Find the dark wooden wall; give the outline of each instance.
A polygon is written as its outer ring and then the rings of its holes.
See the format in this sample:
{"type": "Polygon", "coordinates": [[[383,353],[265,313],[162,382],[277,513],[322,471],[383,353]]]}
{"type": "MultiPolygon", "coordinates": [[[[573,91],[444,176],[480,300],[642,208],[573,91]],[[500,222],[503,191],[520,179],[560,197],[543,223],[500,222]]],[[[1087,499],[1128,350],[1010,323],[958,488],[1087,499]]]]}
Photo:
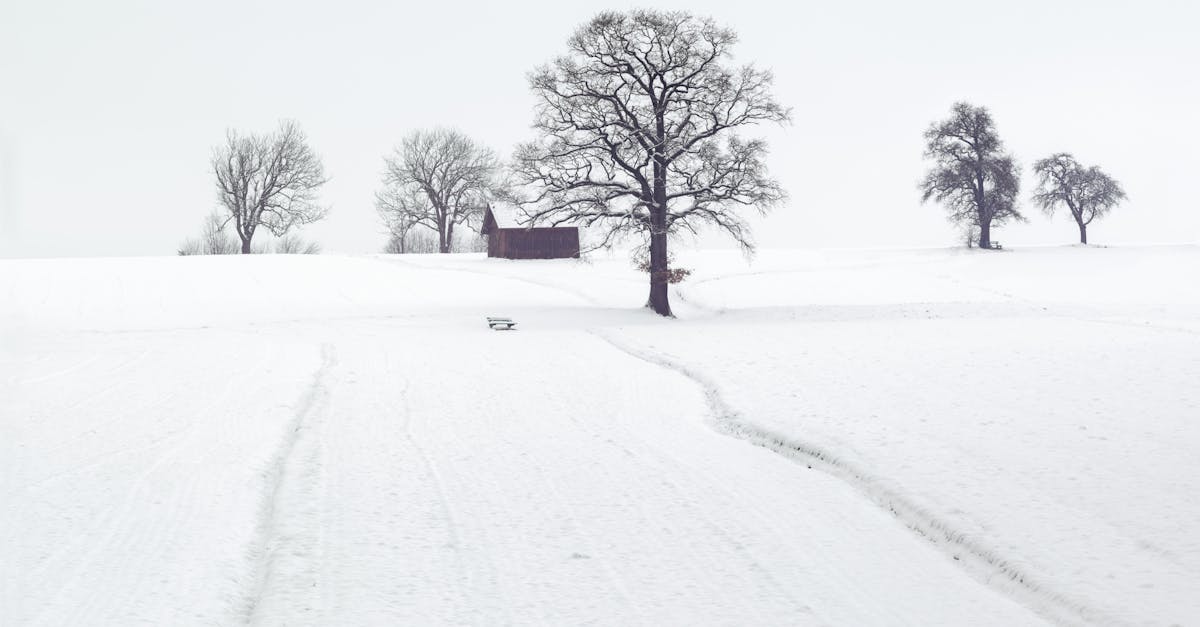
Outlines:
{"type": "Polygon", "coordinates": [[[533,259],[578,258],[580,253],[579,230],[573,227],[539,227],[530,229],[518,228],[492,229],[488,235],[488,256],[515,259],[533,259]]]}

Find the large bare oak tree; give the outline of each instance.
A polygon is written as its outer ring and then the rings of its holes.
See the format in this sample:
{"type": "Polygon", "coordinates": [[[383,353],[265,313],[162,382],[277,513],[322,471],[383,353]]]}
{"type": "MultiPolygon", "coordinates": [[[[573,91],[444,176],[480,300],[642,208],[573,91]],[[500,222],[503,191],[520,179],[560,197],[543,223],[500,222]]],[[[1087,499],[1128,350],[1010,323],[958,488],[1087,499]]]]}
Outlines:
{"type": "Polygon", "coordinates": [[[454,240],[454,226],[480,218],[488,199],[496,192],[499,163],[494,153],[456,129],[415,130],[385,160],[384,189],[377,193],[377,208],[392,233],[402,226],[405,233],[413,226],[424,226],[438,233],[440,253],[450,253],[454,240]]]}
{"type": "Polygon", "coordinates": [[[1034,163],[1034,171],[1038,178],[1038,185],[1033,197],[1035,203],[1051,217],[1059,206],[1066,206],[1077,224],[1081,243],[1087,244],[1087,227],[1097,217],[1104,215],[1126,198],[1126,194],[1119,183],[1096,166],[1084,167],[1070,153],[1057,153],[1034,163]]]}
{"type": "Polygon", "coordinates": [[[969,228],[977,227],[979,248],[992,249],[991,227],[1012,219],[1024,220],[1016,206],[1020,183],[1017,165],[1011,156],[1006,154],[990,114],[986,108],[962,102],[953,105],[951,117],[932,124],[925,133],[926,146],[925,157],[935,162],[921,183],[922,202],[933,199],[945,206],[952,221],[969,228]]]}
{"type": "Polygon", "coordinates": [[[649,242],[650,293],[647,306],[663,316],[672,315],[668,298],[669,265],[668,236],[680,230],[695,232],[707,224],[723,230],[747,250],[753,247],[741,210],[764,211],[785,199],[784,191],[766,174],[764,141],[738,137],[737,130],[759,122],[786,122],[790,114],[771,95],[772,74],[748,65],[731,66],[728,62],[737,35],[711,21],[680,12],[635,11],[627,13],[604,12],[579,29],[568,42],[569,53],[530,74],[531,87],[538,99],[534,127],[541,137],[517,148],[514,161],[515,183],[521,186],[520,200],[533,223],[577,223],[603,230],[602,246],[625,234],[639,234],[649,242]]]}
{"type": "Polygon", "coordinates": [[[219,202],[229,214],[226,221],[233,223],[235,231],[241,241],[241,252],[246,255],[252,252],[251,242],[258,228],[264,227],[277,237],[282,237],[293,227],[313,222],[325,216],[326,209],[316,204],[316,192],[327,180],[320,157],[308,146],[306,136],[295,121],[283,121],[275,132],[264,135],[253,134],[241,135],[232,129],[227,132],[226,143],[213,151],[212,166],[216,176],[219,202]]]}

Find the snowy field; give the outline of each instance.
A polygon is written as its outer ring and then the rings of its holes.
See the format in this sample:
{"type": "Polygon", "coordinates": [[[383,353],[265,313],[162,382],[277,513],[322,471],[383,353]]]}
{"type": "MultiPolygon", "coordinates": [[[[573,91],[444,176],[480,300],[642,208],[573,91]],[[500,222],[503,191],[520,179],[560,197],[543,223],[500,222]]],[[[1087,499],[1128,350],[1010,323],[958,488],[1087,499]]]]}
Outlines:
{"type": "Polygon", "coordinates": [[[791,625],[1200,625],[1200,247],[1063,248],[1003,251],[765,251],[749,264],[734,252],[680,254],[695,273],[673,296],[678,320],[662,320],[639,308],[647,288],[625,258],[514,263],[477,256],[282,256],[0,261],[0,625],[786,624],[791,625]],[[483,322],[486,315],[512,315],[520,330],[494,333],[483,322]]]}

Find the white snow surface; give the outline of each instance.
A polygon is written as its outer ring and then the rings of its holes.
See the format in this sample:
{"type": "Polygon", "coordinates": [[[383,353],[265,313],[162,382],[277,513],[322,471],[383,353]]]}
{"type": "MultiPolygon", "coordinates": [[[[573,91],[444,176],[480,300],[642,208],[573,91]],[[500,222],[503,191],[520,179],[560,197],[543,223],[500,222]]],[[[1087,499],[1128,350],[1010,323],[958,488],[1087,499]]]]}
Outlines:
{"type": "Polygon", "coordinates": [[[516,262],[478,256],[272,256],[0,261],[0,625],[786,624],[791,625],[1191,625],[1200,618],[1200,247],[1071,247],[1002,251],[764,251],[751,263],[733,252],[680,254],[695,274],[672,294],[678,319],[661,319],[644,310],[645,280],[624,257],[516,262]],[[519,331],[489,331],[488,315],[512,316],[519,331]]]}

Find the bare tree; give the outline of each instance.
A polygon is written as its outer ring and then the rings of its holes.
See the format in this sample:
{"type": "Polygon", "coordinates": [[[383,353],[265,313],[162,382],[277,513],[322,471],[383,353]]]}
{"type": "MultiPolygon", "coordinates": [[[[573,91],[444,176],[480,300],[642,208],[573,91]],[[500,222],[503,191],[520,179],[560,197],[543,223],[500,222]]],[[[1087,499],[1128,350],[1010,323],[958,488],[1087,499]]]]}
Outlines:
{"type": "Polygon", "coordinates": [[[427,198],[422,191],[413,187],[404,187],[388,186],[376,194],[376,208],[379,215],[388,231],[389,241],[385,253],[403,254],[414,251],[407,250],[412,230],[420,224],[415,220],[415,216],[425,216],[430,214],[427,198]]]}
{"type": "Polygon", "coordinates": [[[1035,203],[1051,216],[1060,205],[1065,205],[1071,213],[1079,228],[1080,242],[1087,245],[1087,227],[1097,217],[1105,215],[1127,197],[1119,183],[1096,166],[1084,167],[1069,153],[1058,153],[1034,163],[1034,171],[1039,181],[1033,197],[1035,203]]]}
{"type": "Polygon", "coordinates": [[[199,240],[192,238],[188,238],[182,242],[177,250],[177,254],[180,256],[191,256],[204,254],[203,251],[203,247],[199,240]]]}
{"type": "Polygon", "coordinates": [[[992,249],[991,227],[1012,219],[1023,220],[1015,204],[1019,191],[1019,169],[1012,157],[1004,152],[1004,147],[996,132],[994,123],[987,109],[960,102],[953,105],[951,118],[932,124],[925,133],[926,145],[925,157],[934,161],[934,165],[920,184],[923,203],[933,198],[945,206],[952,221],[962,225],[978,227],[979,248],[992,249]]]}
{"type": "Polygon", "coordinates": [[[433,232],[426,229],[408,231],[402,235],[394,233],[390,235],[384,250],[385,253],[398,254],[424,254],[439,253],[439,239],[433,232]]]}
{"type": "Polygon", "coordinates": [[[238,247],[231,237],[223,228],[224,220],[220,215],[214,212],[206,218],[202,234],[199,239],[187,239],[178,250],[178,255],[209,255],[234,254],[238,252],[238,247]]]}
{"type": "Polygon", "coordinates": [[[382,252],[386,254],[405,254],[410,253],[406,235],[390,233],[382,252]]]}
{"type": "MultiPolygon", "coordinates": [[[[392,231],[382,252],[392,254],[426,254],[439,252],[439,241],[437,237],[430,229],[392,231]]],[[[476,233],[469,230],[456,232],[450,247],[450,252],[485,252],[487,247],[487,241],[476,233]]]]}
{"type": "Polygon", "coordinates": [[[295,254],[312,255],[319,254],[321,249],[320,245],[316,242],[305,240],[297,235],[293,234],[287,234],[275,242],[274,251],[277,254],[295,254]]]}
{"type": "Polygon", "coordinates": [[[377,207],[390,229],[395,225],[424,226],[438,233],[440,253],[451,252],[455,225],[467,223],[480,216],[487,201],[497,190],[498,160],[493,152],[456,130],[435,129],[412,132],[385,161],[384,189],[377,194],[377,207]]]}
{"type": "Polygon", "coordinates": [[[238,246],[224,229],[222,217],[214,211],[206,218],[203,236],[203,240],[206,254],[234,254],[238,252],[238,246]]]}
{"type": "Polygon", "coordinates": [[[229,214],[227,221],[231,221],[241,242],[241,253],[252,253],[251,241],[260,225],[277,237],[282,237],[295,226],[311,223],[324,217],[326,209],[316,204],[316,192],[327,180],[321,160],[308,145],[304,134],[297,123],[284,120],[275,132],[267,135],[240,135],[234,130],[227,131],[226,143],[213,151],[212,166],[216,175],[219,201],[229,214]]]}
{"type": "Polygon", "coordinates": [[[753,250],[749,231],[739,212],[749,208],[761,213],[785,199],[783,189],[765,173],[766,143],[756,139],[742,140],[736,130],[761,122],[786,123],[790,114],[771,95],[772,74],[751,66],[729,66],[730,51],[737,40],[734,31],[682,12],[635,11],[627,13],[603,12],[578,30],[568,41],[568,54],[536,70],[529,79],[539,101],[533,126],[541,137],[517,148],[514,167],[516,182],[524,187],[519,200],[532,222],[573,223],[606,228],[597,246],[607,246],[622,235],[635,234],[649,241],[650,294],[646,305],[661,315],[670,316],[668,236],[680,230],[694,232],[708,224],[728,233],[744,250],[753,250]]]}
{"type": "Polygon", "coordinates": [[[474,231],[468,231],[457,233],[452,243],[453,251],[460,253],[479,253],[487,251],[488,242],[487,238],[474,231]]]}

